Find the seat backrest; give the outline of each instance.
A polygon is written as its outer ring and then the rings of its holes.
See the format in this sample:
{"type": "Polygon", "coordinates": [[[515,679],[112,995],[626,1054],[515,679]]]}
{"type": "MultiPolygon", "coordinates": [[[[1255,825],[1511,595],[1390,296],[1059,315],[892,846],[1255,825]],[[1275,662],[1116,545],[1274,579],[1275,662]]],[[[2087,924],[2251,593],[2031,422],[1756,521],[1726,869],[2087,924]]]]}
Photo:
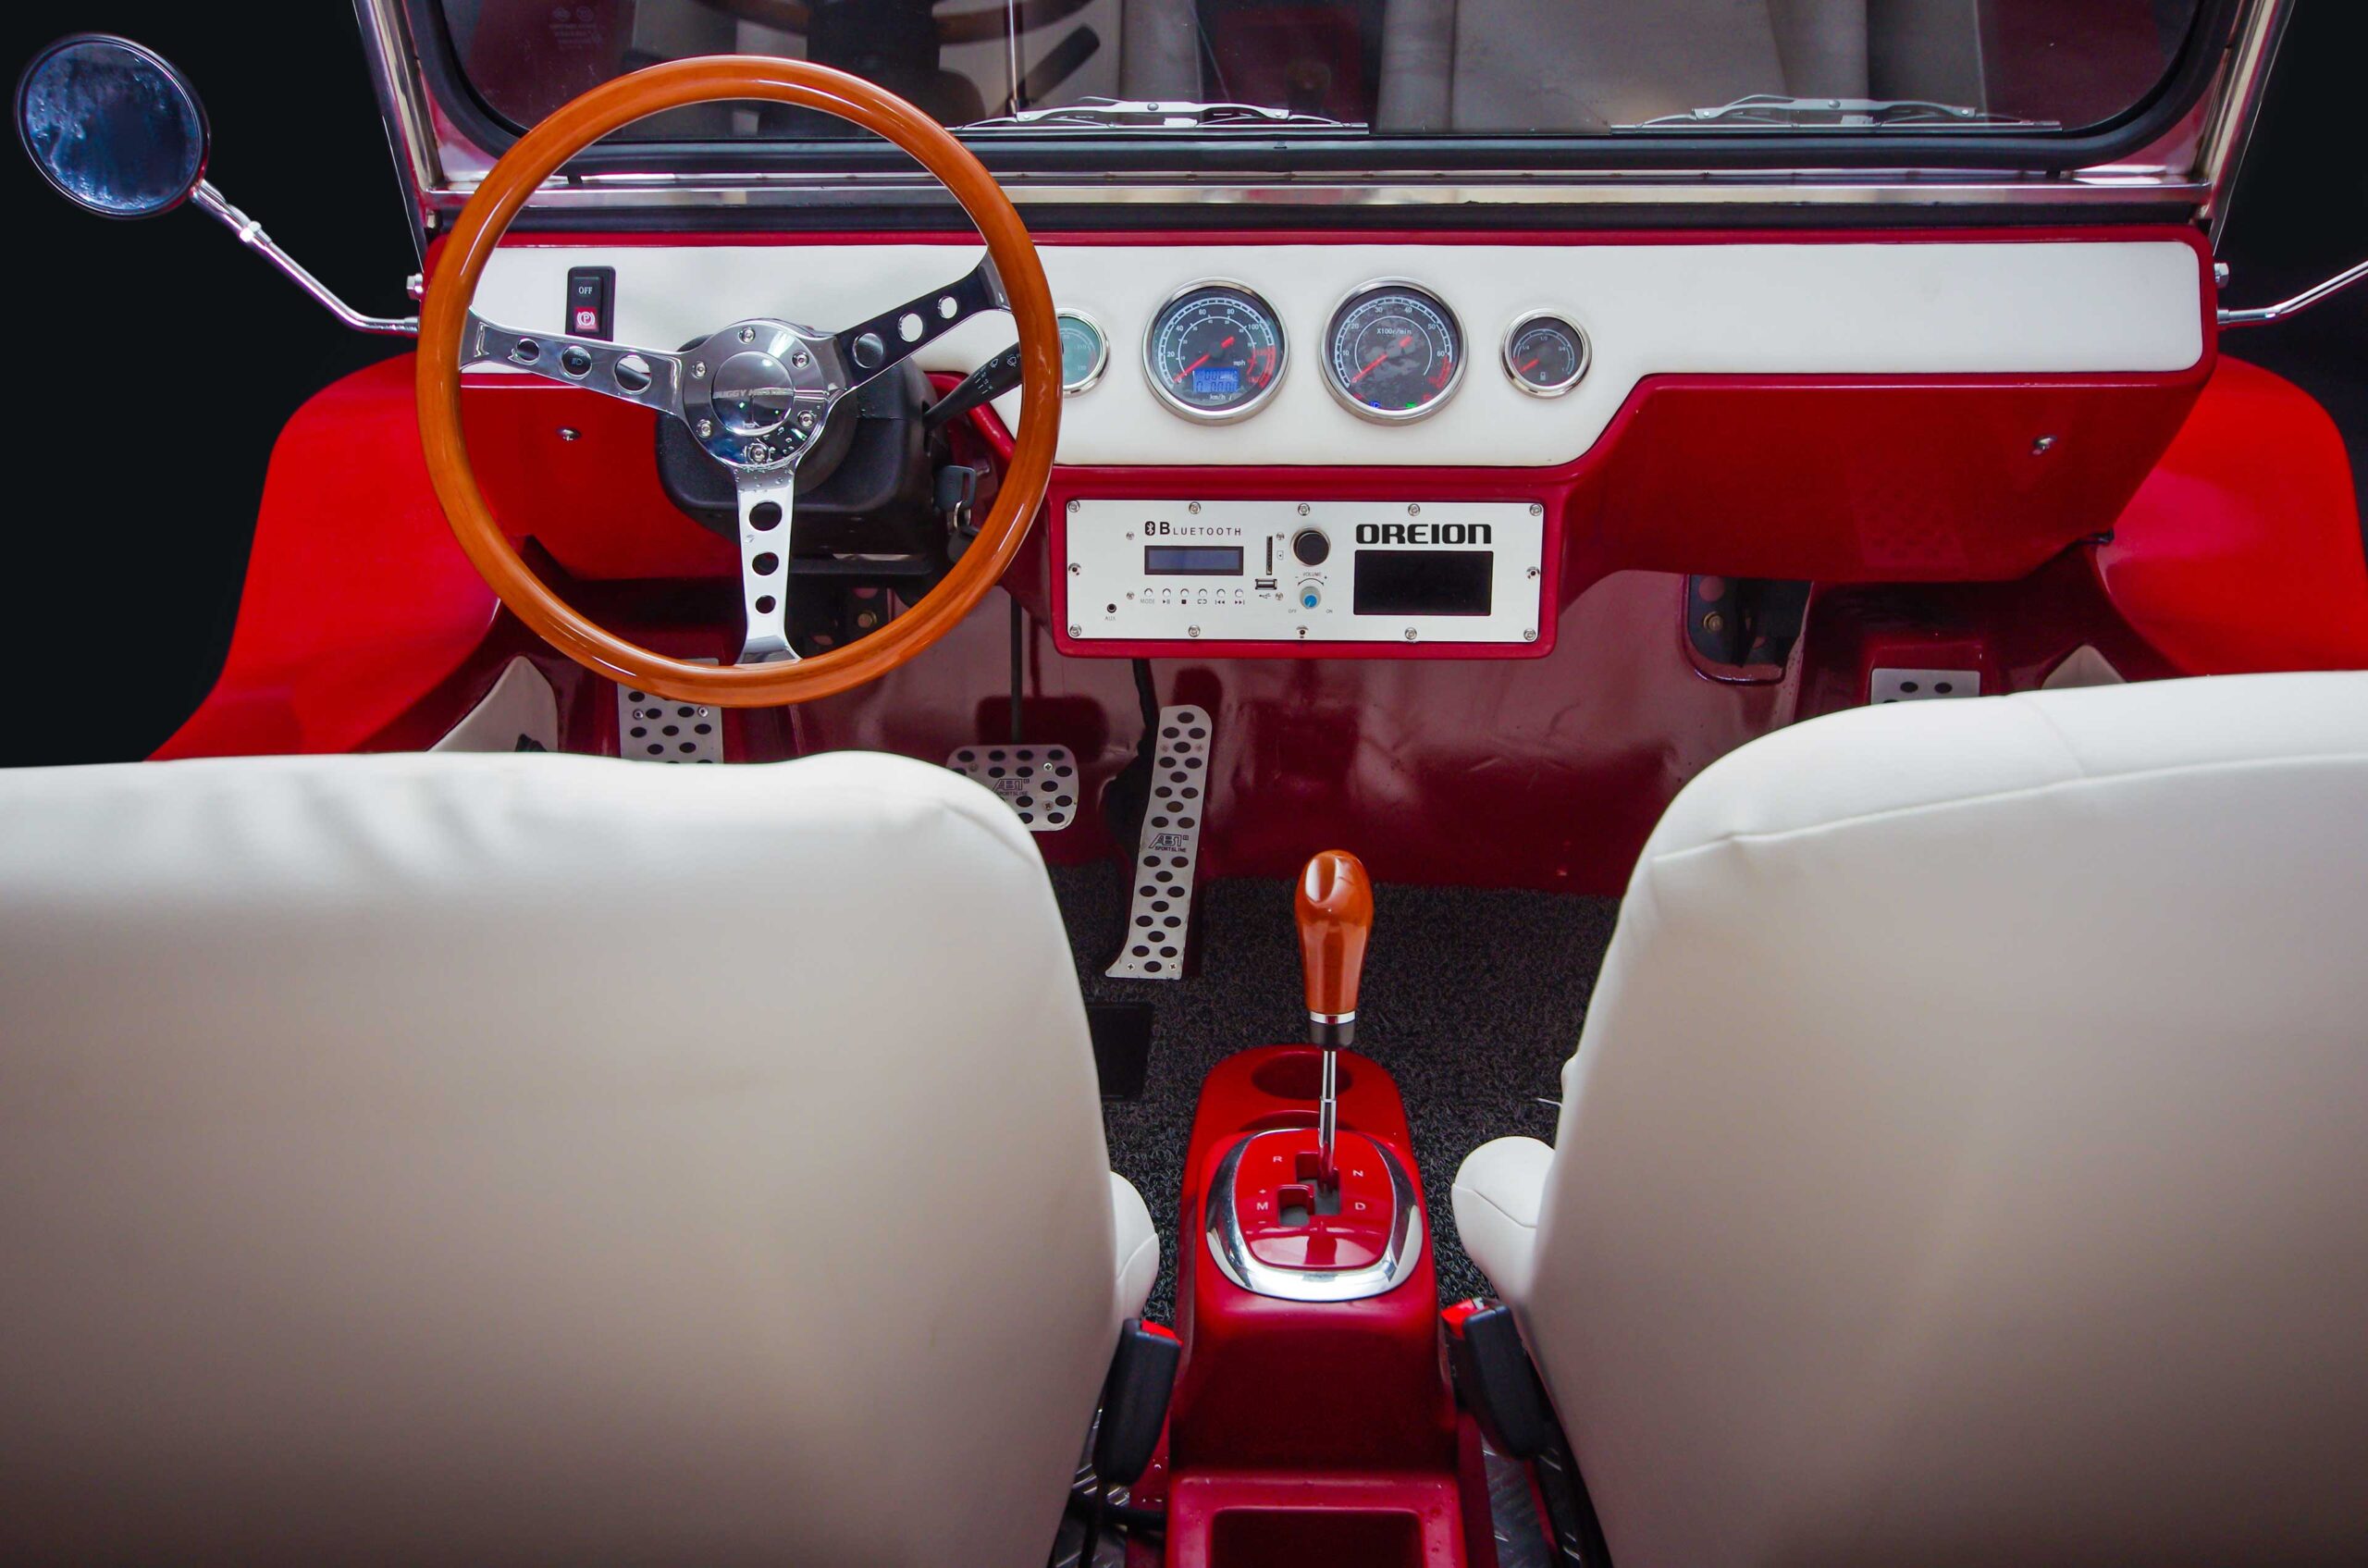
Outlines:
{"type": "Polygon", "coordinates": [[[1574,1057],[1519,1308],[1621,1565],[2368,1562],[2368,673],[2234,677],[1894,706],[1821,718],[1752,744],[1708,769],[1674,801],[1643,853],[1574,1057]]]}
{"type": "Polygon", "coordinates": [[[1090,1044],[1069,952],[1038,852],[1006,809],[944,771],[879,756],[840,755],[771,766],[685,769],[557,756],[397,756],[204,761],[0,773],[0,1561],[773,1562],[1038,1566],[1051,1545],[1116,1336],[1111,1191],[1090,1044]]]}

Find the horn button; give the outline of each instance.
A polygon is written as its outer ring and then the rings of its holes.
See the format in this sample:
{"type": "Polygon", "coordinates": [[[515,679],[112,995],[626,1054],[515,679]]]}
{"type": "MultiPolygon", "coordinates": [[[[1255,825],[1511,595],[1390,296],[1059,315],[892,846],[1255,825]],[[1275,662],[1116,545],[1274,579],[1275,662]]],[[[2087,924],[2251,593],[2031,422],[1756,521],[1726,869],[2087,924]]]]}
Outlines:
{"type": "Polygon", "coordinates": [[[684,413],[696,437],[711,456],[742,467],[769,465],[792,456],[817,436],[842,382],[824,368],[830,346],[780,322],[740,323],[685,352],[684,413]]]}

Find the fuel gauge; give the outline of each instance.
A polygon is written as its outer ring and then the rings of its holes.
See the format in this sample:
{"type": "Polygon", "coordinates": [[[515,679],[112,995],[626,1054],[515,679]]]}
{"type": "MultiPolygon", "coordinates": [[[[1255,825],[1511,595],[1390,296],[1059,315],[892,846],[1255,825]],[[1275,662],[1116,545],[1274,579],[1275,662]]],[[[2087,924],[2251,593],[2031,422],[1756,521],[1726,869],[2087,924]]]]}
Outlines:
{"type": "Polygon", "coordinates": [[[1559,397],[1573,389],[1586,375],[1591,360],[1588,340],[1581,329],[1556,315],[1538,313],[1518,319],[1507,332],[1502,352],[1504,366],[1516,386],[1531,395],[1546,398],[1559,397]]]}

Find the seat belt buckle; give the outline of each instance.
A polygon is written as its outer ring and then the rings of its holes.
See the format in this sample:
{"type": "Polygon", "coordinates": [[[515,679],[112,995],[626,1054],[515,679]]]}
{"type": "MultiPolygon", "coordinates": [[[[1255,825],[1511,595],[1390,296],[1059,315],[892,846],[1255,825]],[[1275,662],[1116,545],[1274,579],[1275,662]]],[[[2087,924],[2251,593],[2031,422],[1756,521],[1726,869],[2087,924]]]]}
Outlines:
{"type": "Polygon", "coordinates": [[[1133,1486],[1148,1466],[1163,1434],[1181,1353],[1180,1340],[1171,1328],[1134,1317],[1124,1322],[1102,1394],[1101,1414],[1092,1454],[1092,1467],[1106,1487],[1133,1486]]]}
{"type": "Polygon", "coordinates": [[[1531,1460],[1560,1446],[1560,1433],[1540,1377],[1522,1340],[1511,1307],[1491,1299],[1476,1298],[1449,1306],[1441,1313],[1454,1389],[1462,1403],[1472,1413],[1492,1449],[1510,1459],[1531,1460]]]}

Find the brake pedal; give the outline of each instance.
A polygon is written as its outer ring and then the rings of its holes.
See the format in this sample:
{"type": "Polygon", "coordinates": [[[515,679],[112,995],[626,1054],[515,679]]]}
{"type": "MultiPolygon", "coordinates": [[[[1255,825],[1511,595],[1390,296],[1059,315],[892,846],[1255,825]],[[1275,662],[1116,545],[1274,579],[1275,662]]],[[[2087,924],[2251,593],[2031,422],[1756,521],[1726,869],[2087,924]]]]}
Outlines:
{"type": "MultiPolygon", "coordinates": [[[[672,763],[721,763],[723,759],[722,710],[707,706],[678,701],[619,685],[617,688],[618,718],[618,755],[623,759],[672,763]]],[[[706,658],[687,661],[713,666],[718,660],[706,658]]]]}
{"type": "Polygon", "coordinates": [[[944,766],[986,787],[1005,804],[1032,833],[1053,833],[1067,827],[1076,819],[1079,781],[1073,754],[1067,746],[1001,745],[966,747],[953,753],[944,766]]]}
{"type": "Polygon", "coordinates": [[[1150,795],[1132,866],[1132,893],[1124,945],[1105,974],[1119,979],[1172,980],[1181,979],[1213,747],[1213,725],[1206,710],[1190,705],[1161,708],[1150,795]]]}

